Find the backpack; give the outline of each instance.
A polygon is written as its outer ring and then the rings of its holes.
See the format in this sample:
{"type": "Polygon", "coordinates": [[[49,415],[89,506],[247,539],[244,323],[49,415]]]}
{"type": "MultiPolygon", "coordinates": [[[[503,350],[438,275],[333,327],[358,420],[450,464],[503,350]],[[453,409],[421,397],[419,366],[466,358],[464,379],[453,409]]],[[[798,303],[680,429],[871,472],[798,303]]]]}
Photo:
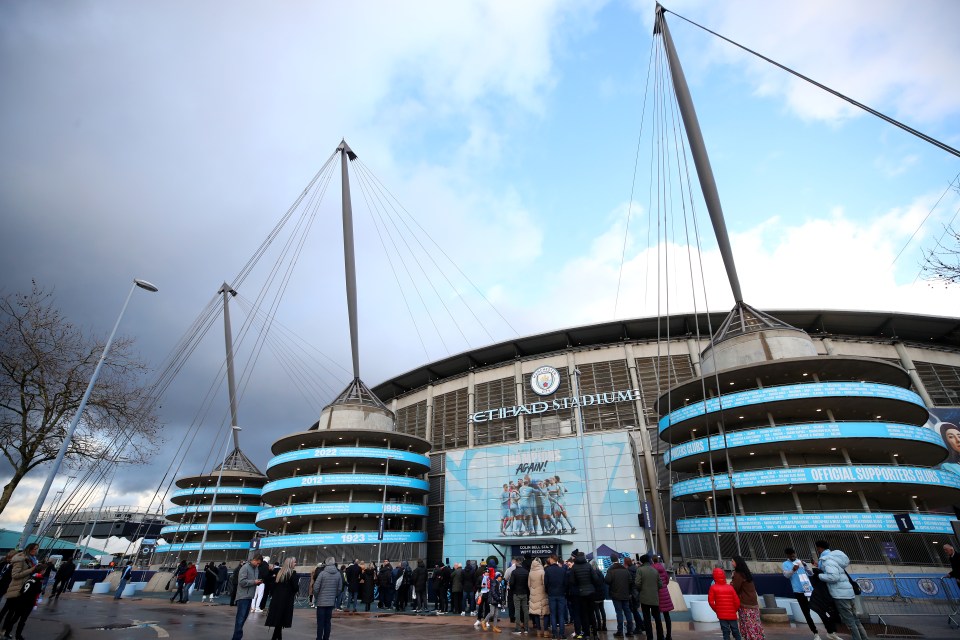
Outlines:
{"type": "Polygon", "coordinates": [[[488,593],[488,599],[490,603],[495,604],[500,604],[502,601],[502,585],[498,583],[494,582],[490,587],[488,593]]]}

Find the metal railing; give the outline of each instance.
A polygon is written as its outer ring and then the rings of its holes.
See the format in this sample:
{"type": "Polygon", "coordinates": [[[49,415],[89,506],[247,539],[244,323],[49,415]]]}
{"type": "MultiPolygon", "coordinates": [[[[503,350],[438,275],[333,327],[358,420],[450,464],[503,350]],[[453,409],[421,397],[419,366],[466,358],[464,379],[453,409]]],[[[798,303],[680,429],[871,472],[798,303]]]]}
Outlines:
{"type": "Polygon", "coordinates": [[[859,599],[862,613],[872,618],[876,616],[878,624],[884,628],[880,636],[897,635],[890,632],[890,619],[897,617],[943,617],[949,628],[960,628],[960,587],[955,579],[935,576],[906,576],[904,577],[858,577],[856,581],[862,591],[859,599]]]}

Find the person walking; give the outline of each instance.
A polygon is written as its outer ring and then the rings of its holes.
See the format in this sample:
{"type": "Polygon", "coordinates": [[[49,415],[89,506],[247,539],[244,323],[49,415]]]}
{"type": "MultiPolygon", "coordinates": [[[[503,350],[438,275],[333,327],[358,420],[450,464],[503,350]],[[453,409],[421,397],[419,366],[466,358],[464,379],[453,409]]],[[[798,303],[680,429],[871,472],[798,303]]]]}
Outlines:
{"type": "Polygon", "coordinates": [[[957,553],[953,545],[948,543],[943,545],[943,550],[947,557],[951,570],[946,575],[946,576],[954,579],[959,587],[960,585],[960,554],[957,553]]]}
{"type": "Polygon", "coordinates": [[[821,640],[817,627],[811,616],[809,599],[813,592],[813,585],[810,578],[813,574],[803,561],[798,559],[794,548],[788,547],[784,551],[786,559],[782,564],[782,574],[790,583],[793,594],[813,636],[813,640],[821,640]]]}
{"type": "Polygon", "coordinates": [[[841,640],[836,632],[840,620],[836,605],[829,591],[828,584],[820,580],[819,576],[822,572],[817,566],[814,560],[811,579],[813,591],[810,597],[810,608],[819,615],[827,633],[826,638],[830,640],[841,640]]]}
{"type": "Polygon", "coordinates": [[[317,630],[317,640],[329,640],[331,633],[331,625],[333,610],[338,597],[343,588],[343,577],[336,565],[336,561],[332,556],[325,559],[323,570],[319,573],[313,587],[314,602],[316,606],[317,630]]]}
{"type": "Polygon", "coordinates": [[[741,634],[745,640],[765,640],[759,608],[758,595],[753,579],[752,573],[744,560],[741,556],[733,556],[732,561],[734,572],[732,577],[731,584],[740,599],[739,618],[739,625],[741,634]]]}
{"type": "MultiPolygon", "coordinates": [[[[39,544],[33,543],[27,546],[24,551],[17,553],[11,558],[9,571],[10,579],[7,589],[4,593],[6,601],[0,613],[0,619],[5,630],[12,629],[13,623],[21,617],[21,610],[20,605],[25,604],[26,600],[20,600],[22,588],[27,580],[37,573],[42,574],[44,567],[38,560],[36,556],[39,551],[39,544]]],[[[5,634],[9,636],[9,630],[5,634]]]]}
{"type": "Polygon", "coordinates": [[[225,562],[222,562],[217,568],[217,590],[215,595],[219,597],[226,591],[229,589],[229,571],[225,562]]]}
{"type": "Polygon", "coordinates": [[[235,603],[236,607],[235,626],[232,640],[242,640],[244,625],[252,609],[252,603],[257,589],[261,583],[259,575],[259,566],[262,561],[262,555],[256,554],[250,561],[240,566],[237,571],[237,583],[235,603]]]}
{"type": "Polygon", "coordinates": [[[656,622],[657,640],[664,640],[664,635],[659,606],[660,602],[659,595],[661,580],[658,572],[651,564],[649,555],[645,554],[640,557],[640,566],[637,570],[635,584],[638,590],[638,597],[642,612],[647,640],[651,640],[653,623],[656,622]]]}
{"type": "Polygon", "coordinates": [[[180,603],[188,603],[197,575],[197,568],[193,562],[187,562],[187,567],[183,574],[183,580],[182,585],[178,583],[180,598],[180,603]]]}
{"type": "MultiPolygon", "coordinates": [[[[531,599],[532,593],[530,583],[531,572],[521,563],[517,563],[514,567],[507,585],[508,590],[513,600],[515,613],[514,634],[526,634],[530,629],[531,599]]],[[[545,605],[545,594],[542,590],[542,564],[537,573],[538,586],[538,596],[542,604],[545,605]]],[[[539,614],[536,629],[539,630],[539,614]]]]}
{"type": "Polygon", "coordinates": [[[613,638],[624,638],[624,632],[626,627],[626,634],[632,636],[634,632],[634,620],[629,610],[631,587],[631,575],[625,566],[621,564],[619,555],[611,555],[610,559],[612,563],[605,576],[605,582],[609,588],[610,598],[613,604],[617,621],[617,629],[613,638]],[[626,618],[626,625],[624,623],[626,618]]]}
{"type": "Polygon", "coordinates": [[[170,602],[175,602],[178,598],[182,600],[184,596],[185,576],[188,566],[187,561],[184,560],[179,563],[174,575],[174,580],[177,588],[174,594],[170,599],[170,602]]]}
{"type": "Polygon", "coordinates": [[[848,556],[840,550],[831,549],[828,542],[821,540],[814,543],[819,556],[817,565],[821,570],[817,578],[827,584],[829,592],[834,601],[841,620],[848,628],[854,640],[867,640],[867,635],[855,612],[854,603],[855,594],[850,576],[846,573],[846,568],[850,563],[848,556]]]}
{"type": "MultiPolygon", "coordinates": [[[[738,623],[738,614],[741,604],[736,592],[731,585],[727,584],[725,573],[722,568],[716,567],[713,572],[714,583],[708,591],[708,603],[717,615],[724,640],[730,640],[731,634],[734,640],[742,640],[738,623]]],[[[646,626],[649,628],[649,621],[646,626]]],[[[650,638],[648,629],[648,639],[650,638]]]]}
{"type": "MultiPolygon", "coordinates": [[[[544,589],[547,597],[548,611],[550,618],[550,636],[544,636],[559,640],[565,638],[565,626],[567,618],[566,598],[567,584],[567,575],[566,568],[560,563],[557,554],[551,554],[548,558],[543,577],[544,589]]],[[[534,565],[540,561],[536,558],[534,565]]]]}
{"type": "Polygon", "coordinates": [[[213,562],[209,562],[204,569],[204,584],[201,602],[207,601],[208,597],[211,603],[218,588],[219,580],[219,575],[216,566],[213,562]]]}
{"type": "Polygon", "coordinates": [[[122,598],[122,594],[132,573],[132,562],[129,560],[121,571],[120,579],[114,596],[114,600],[118,600],[122,598]]]}
{"type": "Polygon", "coordinates": [[[296,598],[299,592],[299,577],[296,571],[296,561],[294,557],[289,557],[284,560],[281,568],[277,573],[272,591],[272,598],[264,625],[275,628],[270,640],[282,640],[282,629],[292,627],[294,606],[296,598]]]}
{"type": "MultiPolygon", "coordinates": [[[[57,572],[51,592],[51,597],[57,599],[68,586],[73,576],[76,569],[76,565],[73,561],[72,556],[62,562],[57,572]]],[[[0,589],[1,594],[3,589],[0,589]]]]}
{"type": "Polygon", "coordinates": [[[482,626],[484,630],[499,633],[503,632],[498,625],[500,611],[506,594],[506,590],[502,573],[498,571],[494,575],[494,580],[490,581],[489,575],[485,575],[485,579],[488,583],[487,600],[487,613],[483,621],[482,626]]]}

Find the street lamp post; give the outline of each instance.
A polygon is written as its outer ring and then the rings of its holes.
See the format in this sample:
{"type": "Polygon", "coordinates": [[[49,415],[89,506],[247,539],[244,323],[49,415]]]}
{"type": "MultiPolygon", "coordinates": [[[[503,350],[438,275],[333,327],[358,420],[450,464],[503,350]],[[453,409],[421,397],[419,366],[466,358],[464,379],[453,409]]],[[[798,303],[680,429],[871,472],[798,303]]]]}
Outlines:
{"type": "Polygon", "coordinates": [[[377,566],[380,566],[382,554],[382,545],[385,532],[385,524],[386,516],[385,509],[387,490],[389,479],[389,467],[390,461],[394,456],[388,455],[386,458],[384,483],[382,499],[380,520],[378,530],[378,553],[377,566]]]}
{"type": "Polygon", "coordinates": [[[135,279],[128,295],[89,382],[76,413],[67,431],[57,456],[45,482],[38,496],[32,511],[25,524],[24,530],[16,547],[23,549],[34,529],[35,521],[46,498],[52,483],[59,470],[75,431],[81,419],[90,396],[103,364],[106,358],[124,314],[135,289],[139,287],[151,292],[158,292],[158,287],[144,280],[135,279]]]}

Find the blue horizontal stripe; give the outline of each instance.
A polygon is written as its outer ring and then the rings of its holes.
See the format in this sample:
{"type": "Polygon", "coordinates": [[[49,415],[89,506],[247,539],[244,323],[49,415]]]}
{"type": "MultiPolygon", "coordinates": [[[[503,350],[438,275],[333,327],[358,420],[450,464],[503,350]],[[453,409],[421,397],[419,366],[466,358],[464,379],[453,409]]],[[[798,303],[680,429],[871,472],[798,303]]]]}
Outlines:
{"type": "MultiPolygon", "coordinates": [[[[739,431],[726,433],[726,446],[730,449],[741,447],[784,442],[792,442],[849,438],[887,438],[925,442],[946,448],[938,432],[924,426],[918,426],[895,423],[855,422],[823,423],[817,422],[739,431]]],[[[664,455],[665,464],[686,457],[724,449],[724,438],[720,435],[702,438],[671,447],[664,455]]]]}
{"type": "MultiPolygon", "coordinates": [[[[305,534],[273,536],[262,538],[260,544],[261,549],[285,547],[295,547],[346,544],[374,544],[379,543],[377,531],[362,531],[364,532],[317,534],[305,534]]],[[[385,531],[383,543],[413,543],[426,542],[426,532],[407,532],[385,531]]]]}
{"type": "Polygon", "coordinates": [[[333,474],[309,475],[283,479],[268,483],[263,489],[264,495],[278,490],[307,487],[338,486],[360,485],[383,487],[386,481],[387,486],[397,488],[410,488],[428,491],[428,483],[421,479],[402,476],[371,474],[357,474],[341,473],[333,474]]]}
{"type": "Polygon", "coordinates": [[[403,450],[369,447],[326,447],[305,449],[288,452],[271,458],[267,466],[268,470],[276,465],[295,461],[346,458],[367,458],[381,460],[391,459],[419,465],[429,469],[430,462],[427,456],[403,450]]]}
{"type": "MultiPolygon", "coordinates": [[[[741,532],[762,532],[773,531],[778,532],[801,531],[859,531],[898,532],[898,526],[893,513],[861,513],[836,512],[828,513],[782,514],[736,516],[736,527],[732,516],[721,516],[718,523],[713,517],[692,518],[677,520],[677,532],[681,534],[714,533],[719,525],[720,533],[741,532]]],[[[956,519],[948,515],[922,514],[910,513],[916,532],[926,533],[949,534],[953,531],[950,522],[956,519]]]]}
{"type": "MultiPolygon", "coordinates": [[[[263,508],[259,505],[242,505],[218,504],[213,507],[214,513],[258,513],[263,508]]],[[[188,513],[208,513],[211,509],[211,505],[192,505],[190,506],[178,506],[167,509],[166,516],[188,513]]]]}
{"type": "MultiPolygon", "coordinates": [[[[262,529],[255,524],[251,523],[211,523],[209,526],[209,531],[261,531],[262,529]]],[[[172,525],[161,528],[160,533],[162,535],[168,533],[181,533],[203,531],[207,526],[205,523],[186,525],[172,525]]]]}
{"type": "Polygon", "coordinates": [[[914,404],[925,408],[922,399],[914,392],[897,386],[874,383],[844,382],[831,382],[829,383],[807,383],[757,389],[727,394],[720,397],[692,403],[668,414],[659,420],[658,426],[661,433],[670,426],[697,417],[718,412],[722,408],[726,410],[747,406],[801,399],[833,397],[860,397],[893,399],[914,404]]]}
{"type": "Polygon", "coordinates": [[[263,520],[284,517],[327,515],[362,514],[373,514],[379,516],[381,509],[388,515],[403,515],[426,516],[429,508],[421,504],[409,504],[387,503],[383,505],[379,502],[364,502],[362,503],[332,503],[300,504],[274,507],[262,509],[256,519],[257,523],[263,520]]]}
{"type": "MultiPolygon", "coordinates": [[[[204,550],[243,550],[250,549],[250,541],[244,541],[238,542],[234,541],[210,541],[203,545],[204,550]]],[[[186,551],[200,551],[201,543],[187,543],[185,544],[159,545],[156,549],[155,553],[168,553],[186,551]]]]}
{"type": "MultiPolygon", "coordinates": [[[[733,485],[735,489],[802,484],[841,483],[875,483],[937,485],[960,489],[960,475],[935,469],[903,466],[880,466],[854,465],[849,466],[795,467],[738,472],[733,474],[733,485]]],[[[673,497],[702,493],[709,493],[711,489],[726,490],[730,488],[729,476],[719,474],[715,476],[700,477],[675,483],[673,487],[673,497]]]]}
{"type": "Polygon", "coordinates": [[[214,486],[197,487],[182,489],[174,492],[170,497],[175,497],[195,495],[210,495],[214,494],[221,495],[246,495],[259,497],[261,494],[261,489],[257,488],[237,487],[227,487],[223,486],[218,489],[214,486]]]}

